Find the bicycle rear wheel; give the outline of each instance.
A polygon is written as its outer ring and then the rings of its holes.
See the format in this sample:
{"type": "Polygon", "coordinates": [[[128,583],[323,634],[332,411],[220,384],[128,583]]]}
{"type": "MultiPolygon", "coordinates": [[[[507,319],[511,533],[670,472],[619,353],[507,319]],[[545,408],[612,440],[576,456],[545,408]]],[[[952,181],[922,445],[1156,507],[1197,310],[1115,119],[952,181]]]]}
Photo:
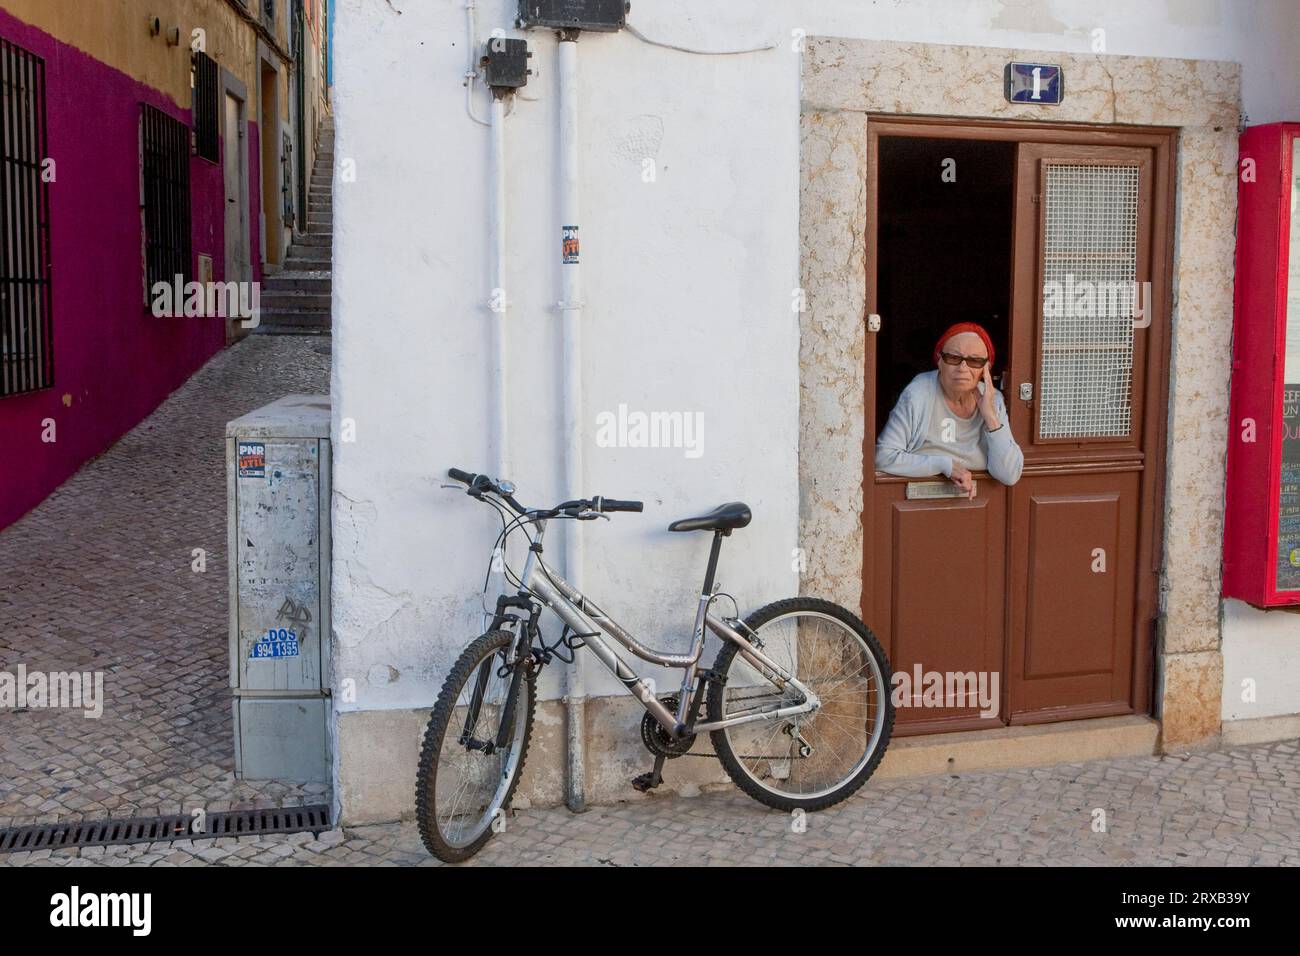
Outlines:
{"type": "MultiPolygon", "coordinates": [[[[828,601],[798,597],[769,604],[750,615],[744,623],[754,633],[744,635],[768,657],[809,688],[822,701],[819,710],[786,718],[773,717],[712,731],[711,740],[726,772],[745,793],[765,804],[781,810],[819,810],[844,800],[863,785],[881,761],[892,733],[894,710],[890,697],[890,664],[873,633],[856,615],[828,601]]],[[[726,681],[709,685],[708,720],[720,721],[760,709],[802,704],[803,696],[791,686],[781,691],[739,653],[739,646],[725,641],[713,667],[726,681]]]]}
{"type": "Polygon", "coordinates": [[[446,679],[428,723],[421,752],[416,787],[417,818],[422,839],[429,852],[445,862],[460,862],[477,853],[492,835],[500,813],[507,807],[522,772],[534,716],[534,682],[507,661],[517,638],[509,632],[498,630],[481,635],[465,649],[446,679]],[[514,707],[506,706],[513,690],[514,707]]]}

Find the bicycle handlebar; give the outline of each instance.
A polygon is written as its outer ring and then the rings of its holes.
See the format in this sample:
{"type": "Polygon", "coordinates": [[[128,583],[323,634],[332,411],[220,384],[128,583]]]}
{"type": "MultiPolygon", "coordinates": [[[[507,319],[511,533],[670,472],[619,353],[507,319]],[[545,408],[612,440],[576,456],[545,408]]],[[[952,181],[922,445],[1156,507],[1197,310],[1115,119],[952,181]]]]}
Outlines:
{"type": "MultiPolygon", "coordinates": [[[[596,496],[590,499],[565,502],[550,510],[554,513],[568,513],[576,516],[577,512],[592,511],[597,513],[620,512],[643,512],[644,505],[643,501],[614,499],[601,496],[596,496]]],[[[469,486],[468,494],[477,496],[486,491],[492,491],[499,495],[521,513],[526,510],[515,502],[512,495],[514,487],[508,486],[509,490],[503,489],[500,483],[485,475],[470,473],[454,467],[448,469],[447,476],[469,486]]]]}
{"type": "Polygon", "coordinates": [[[593,500],[594,509],[598,512],[643,512],[644,505],[643,501],[610,499],[596,496],[593,500]]]}

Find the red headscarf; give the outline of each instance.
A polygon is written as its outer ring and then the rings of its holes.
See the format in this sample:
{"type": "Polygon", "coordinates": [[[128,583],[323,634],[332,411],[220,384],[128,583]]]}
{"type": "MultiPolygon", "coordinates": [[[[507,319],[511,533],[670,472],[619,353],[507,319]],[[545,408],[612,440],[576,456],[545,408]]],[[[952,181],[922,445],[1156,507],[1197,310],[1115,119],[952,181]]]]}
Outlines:
{"type": "Polygon", "coordinates": [[[988,355],[988,364],[992,366],[995,355],[994,347],[988,332],[981,326],[975,323],[964,322],[952,325],[940,336],[934,350],[933,361],[937,364],[940,360],[941,351],[948,340],[957,335],[965,333],[974,333],[980,338],[986,347],[988,355]]]}

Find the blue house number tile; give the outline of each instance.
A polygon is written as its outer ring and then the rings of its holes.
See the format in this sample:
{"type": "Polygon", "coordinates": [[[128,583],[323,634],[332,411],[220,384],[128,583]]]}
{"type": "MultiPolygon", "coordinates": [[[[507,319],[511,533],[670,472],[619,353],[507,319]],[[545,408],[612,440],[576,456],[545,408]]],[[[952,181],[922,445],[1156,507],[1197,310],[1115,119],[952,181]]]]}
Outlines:
{"type": "Polygon", "coordinates": [[[1060,104],[1062,97],[1062,79],[1060,67],[1055,65],[1027,63],[1012,63],[1007,66],[1005,75],[1006,97],[1010,102],[1055,105],[1060,104]]]}

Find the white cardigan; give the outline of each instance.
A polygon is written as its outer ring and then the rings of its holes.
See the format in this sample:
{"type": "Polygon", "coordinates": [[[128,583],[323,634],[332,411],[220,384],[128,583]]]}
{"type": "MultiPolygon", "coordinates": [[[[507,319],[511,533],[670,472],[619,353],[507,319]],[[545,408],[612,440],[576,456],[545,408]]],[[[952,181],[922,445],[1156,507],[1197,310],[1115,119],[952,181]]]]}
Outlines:
{"type": "MultiPolygon", "coordinates": [[[[908,477],[951,476],[953,461],[950,456],[915,453],[924,443],[929,430],[929,421],[939,387],[937,369],[917,375],[901,394],[878,438],[875,459],[875,469],[895,475],[908,477]]],[[[1023,453],[1011,435],[1006,407],[1001,393],[995,390],[995,404],[1002,427],[990,433],[982,421],[979,442],[985,453],[988,473],[1002,484],[1013,485],[1019,480],[1023,464],[1023,453]]]]}

